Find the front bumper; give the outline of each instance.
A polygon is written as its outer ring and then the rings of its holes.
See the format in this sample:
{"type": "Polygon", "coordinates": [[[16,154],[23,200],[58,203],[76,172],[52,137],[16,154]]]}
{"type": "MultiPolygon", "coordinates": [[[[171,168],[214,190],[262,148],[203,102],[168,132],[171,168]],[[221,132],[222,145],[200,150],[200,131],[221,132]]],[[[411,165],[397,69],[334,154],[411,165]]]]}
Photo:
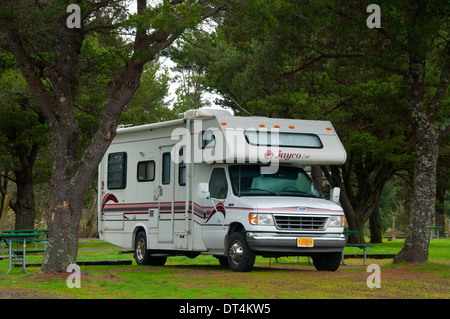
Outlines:
{"type": "Polygon", "coordinates": [[[289,255],[296,256],[310,256],[317,253],[342,252],[346,241],[345,236],[341,234],[323,234],[319,235],[315,234],[301,234],[297,235],[291,234],[263,233],[249,232],[247,234],[247,242],[250,249],[264,256],[285,256],[289,255]],[[313,238],[313,247],[297,247],[297,239],[302,237],[305,238],[313,238]]]}

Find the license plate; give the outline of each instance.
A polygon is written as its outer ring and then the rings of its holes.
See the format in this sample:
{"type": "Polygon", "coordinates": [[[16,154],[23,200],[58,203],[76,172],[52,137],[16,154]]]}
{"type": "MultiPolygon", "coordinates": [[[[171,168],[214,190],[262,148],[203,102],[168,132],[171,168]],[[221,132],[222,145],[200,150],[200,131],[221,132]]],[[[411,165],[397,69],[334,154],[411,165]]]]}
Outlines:
{"type": "Polygon", "coordinates": [[[313,247],[313,238],[297,238],[297,246],[300,247],[313,247]]]}

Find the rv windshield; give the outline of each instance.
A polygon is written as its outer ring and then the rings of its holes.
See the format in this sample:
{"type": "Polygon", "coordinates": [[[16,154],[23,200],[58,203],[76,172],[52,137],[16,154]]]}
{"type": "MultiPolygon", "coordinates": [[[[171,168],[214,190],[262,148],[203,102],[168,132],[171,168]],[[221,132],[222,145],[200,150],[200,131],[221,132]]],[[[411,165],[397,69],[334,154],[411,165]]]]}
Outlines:
{"type": "Polygon", "coordinates": [[[237,196],[289,196],[312,197],[316,198],[320,196],[312,181],[304,170],[296,167],[280,166],[277,172],[273,174],[261,174],[261,165],[234,165],[229,167],[230,176],[233,192],[237,196]]]}

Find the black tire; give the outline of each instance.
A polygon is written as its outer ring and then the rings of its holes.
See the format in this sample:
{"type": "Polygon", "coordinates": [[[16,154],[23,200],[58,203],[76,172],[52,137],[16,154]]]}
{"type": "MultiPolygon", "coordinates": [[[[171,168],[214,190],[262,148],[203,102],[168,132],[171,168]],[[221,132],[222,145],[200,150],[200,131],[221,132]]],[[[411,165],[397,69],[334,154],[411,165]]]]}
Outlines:
{"type": "Polygon", "coordinates": [[[253,268],[255,260],[255,252],[251,251],[247,243],[245,236],[245,232],[233,232],[230,236],[227,247],[227,255],[228,263],[231,269],[236,272],[248,272],[253,268]]]}
{"type": "Polygon", "coordinates": [[[217,256],[213,256],[218,259],[219,262],[222,267],[228,267],[229,265],[228,258],[226,256],[222,256],[216,255],[217,256]]]}
{"type": "Polygon", "coordinates": [[[342,253],[338,252],[334,253],[325,253],[319,254],[312,256],[313,260],[313,263],[315,267],[318,271],[335,271],[339,268],[342,255],[342,253]]]}
{"type": "Polygon", "coordinates": [[[159,256],[151,256],[150,252],[147,248],[147,240],[145,231],[140,230],[137,234],[135,240],[134,257],[138,265],[143,265],[162,266],[165,264],[167,257],[159,256]]]}

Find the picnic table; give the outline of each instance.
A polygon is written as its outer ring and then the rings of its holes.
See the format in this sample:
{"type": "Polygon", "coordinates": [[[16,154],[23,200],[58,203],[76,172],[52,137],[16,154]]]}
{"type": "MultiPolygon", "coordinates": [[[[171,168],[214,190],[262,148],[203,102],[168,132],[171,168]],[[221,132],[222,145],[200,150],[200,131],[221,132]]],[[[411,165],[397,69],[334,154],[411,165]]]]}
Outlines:
{"type": "Polygon", "coordinates": [[[27,240],[33,239],[42,236],[42,233],[24,232],[25,233],[16,232],[11,233],[6,233],[0,234],[0,241],[5,242],[8,247],[9,252],[8,256],[9,260],[9,270],[4,274],[9,274],[12,268],[12,263],[22,263],[22,271],[28,273],[26,270],[26,246],[27,240]],[[12,244],[16,241],[23,241],[22,251],[13,251],[12,244]]]}
{"type": "MultiPolygon", "coordinates": [[[[345,265],[350,265],[357,266],[364,265],[366,262],[367,257],[366,250],[367,248],[372,247],[373,247],[373,245],[365,244],[352,244],[346,243],[345,247],[356,247],[362,249],[363,249],[364,253],[363,254],[363,262],[359,264],[350,264],[345,262],[344,257],[344,249],[342,252],[342,263],[345,265]]],[[[354,234],[358,233],[358,231],[356,230],[351,230],[345,229],[343,233],[346,236],[353,233],[354,234]]]]}
{"type": "Polygon", "coordinates": [[[439,226],[432,226],[431,229],[431,240],[434,236],[437,239],[439,239],[439,231],[443,228],[439,226]]]}
{"type": "Polygon", "coordinates": [[[4,233],[40,233],[45,237],[47,237],[48,229],[33,229],[31,230],[4,230],[4,233]]]}
{"type": "MultiPolygon", "coordinates": [[[[47,239],[48,229],[38,229],[36,230],[4,230],[5,235],[6,234],[23,233],[40,233],[41,235],[40,237],[36,238],[28,239],[27,242],[34,242],[35,244],[35,249],[37,252],[38,248],[36,244],[41,243],[43,244],[45,249],[44,250],[46,249],[48,240],[47,239]]],[[[15,244],[16,242],[18,246],[21,241],[16,239],[15,244]]]]}

